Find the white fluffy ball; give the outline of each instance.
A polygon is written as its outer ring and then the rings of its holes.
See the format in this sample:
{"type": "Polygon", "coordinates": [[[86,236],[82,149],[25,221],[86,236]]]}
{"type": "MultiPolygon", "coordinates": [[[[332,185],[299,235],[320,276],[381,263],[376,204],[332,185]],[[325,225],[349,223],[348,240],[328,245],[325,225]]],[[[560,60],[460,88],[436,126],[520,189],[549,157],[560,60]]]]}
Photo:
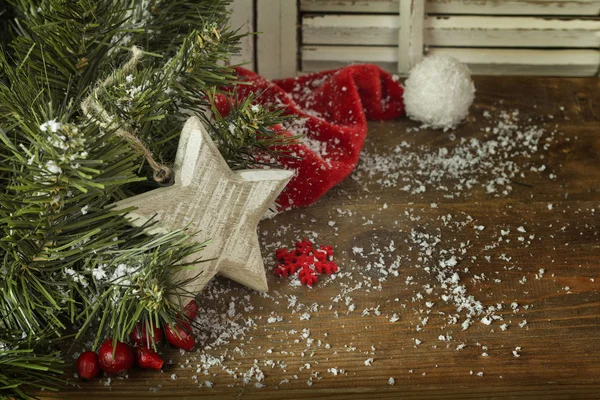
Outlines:
{"type": "Polygon", "coordinates": [[[407,114],[410,118],[422,122],[428,126],[435,128],[451,129],[461,122],[467,115],[474,98],[475,88],[468,67],[451,56],[437,55],[432,55],[425,58],[411,70],[404,86],[404,101],[407,114]]]}

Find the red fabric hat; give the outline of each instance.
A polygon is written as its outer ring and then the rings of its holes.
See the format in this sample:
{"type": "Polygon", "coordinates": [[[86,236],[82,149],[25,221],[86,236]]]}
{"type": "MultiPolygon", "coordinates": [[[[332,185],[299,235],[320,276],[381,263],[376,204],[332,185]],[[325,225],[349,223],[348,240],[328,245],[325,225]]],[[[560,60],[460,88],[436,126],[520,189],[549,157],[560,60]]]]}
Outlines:
{"type": "MultiPolygon", "coordinates": [[[[299,158],[280,157],[275,161],[284,168],[296,170],[296,174],[276,201],[282,210],[311,205],[331,188],[345,179],[356,167],[367,132],[367,120],[388,120],[404,115],[403,92],[401,84],[392,76],[373,64],[349,66],[341,69],[316,73],[293,78],[270,81],[246,69],[236,68],[240,79],[250,84],[237,86],[238,100],[244,99],[250,92],[259,93],[257,104],[284,106],[289,114],[295,114],[298,118],[286,127],[288,135],[305,134],[299,143],[285,147],[299,158]]],[[[229,101],[217,101],[217,107],[223,115],[229,114],[229,101]]]]}

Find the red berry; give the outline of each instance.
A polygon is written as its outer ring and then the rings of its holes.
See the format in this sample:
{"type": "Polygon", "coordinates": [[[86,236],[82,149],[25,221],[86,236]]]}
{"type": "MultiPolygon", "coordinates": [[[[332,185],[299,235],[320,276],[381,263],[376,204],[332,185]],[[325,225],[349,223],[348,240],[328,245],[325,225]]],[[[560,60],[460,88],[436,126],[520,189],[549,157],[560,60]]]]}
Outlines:
{"type": "Polygon", "coordinates": [[[175,326],[174,330],[168,323],[165,328],[165,333],[168,341],[173,345],[179,348],[183,349],[187,351],[191,350],[195,344],[195,339],[191,333],[191,327],[189,323],[181,321],[175,326]]]}
{"type": "Polygon", "coordinates": [[[98,352],[100,368],[108,374],[119,374],[131,369],[134,363],[134,355],[130,346],[122,342],[117,342],[113,357],[113,339],[108,339],[103,343],[98,352]]]}
{"type": "Polygon", "coordinates": [[[100,368],[97,354],[92,351],[86,351],[79,356],[77,360],[77,368],[79,377],[83,380],[86,381],[90,380],[99,375],[100,371],[100,368]]]}
{"type": "Polygon", "coordinates": [[[135,351],[136,363],[140,368],[148,369],[161,370],[164,362],[158,353],[157,353],[152,349],[148,348],[141,346],[143,347],[135,347],[135,351]]]}
{"type": "Polygon", "coordinates": [[[197,316],[199,309],[198,305],[195,300],[196,299],[192,299],[183,309],[184,313],[190,320],[194,320],[197,316]]]}
{"type": "Polygon", "coordinates": [[[135,326],[133,330],[130,334],[130,339],[133,344],[139,346],[143,345],[146,347],[152,347],[152,344],[160,344],[163,338],[163,331],[158,327],[152,325],[152,334],[150,335],[148,334],[149,330],[149,326],[142,323],[143,322],[138,322],[135,326]]]}

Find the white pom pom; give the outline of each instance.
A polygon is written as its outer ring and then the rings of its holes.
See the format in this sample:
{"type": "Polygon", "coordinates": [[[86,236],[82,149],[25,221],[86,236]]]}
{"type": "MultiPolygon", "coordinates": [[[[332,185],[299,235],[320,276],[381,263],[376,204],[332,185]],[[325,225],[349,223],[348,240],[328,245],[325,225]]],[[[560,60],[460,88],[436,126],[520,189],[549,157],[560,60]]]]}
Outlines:
{"type": "Polygon", "coordinates": [[[467,116],[469,108],[473,101],[475,88],[471,78],[469,69],[453,57],[440,55],[431,55],[419,63],[410,71],[409,76],[404,85],[404,101],[407,114],[410,118],[421,122],[436,129],[441,128],[445,130],[453,128],[467,116]]]}

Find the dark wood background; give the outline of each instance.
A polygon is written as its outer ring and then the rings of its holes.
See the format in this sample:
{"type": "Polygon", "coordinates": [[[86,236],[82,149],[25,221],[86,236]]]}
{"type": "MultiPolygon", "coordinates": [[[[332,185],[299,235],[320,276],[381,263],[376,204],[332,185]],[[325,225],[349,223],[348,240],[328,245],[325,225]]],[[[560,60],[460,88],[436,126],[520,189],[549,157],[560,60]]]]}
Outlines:
{"type": "MultiPolygon", "coordinates": [[[[507,196],[493,197],[478,186],[451,200],[431,189],[418,196],[363,180],[348,179],[311,207],[282,214],[259,225],[265,256],[271,256],[278,245],[289,246],[309,232],[317,232],[319,244],[333,244],[341,270],[358,272],[361,260],[352,251],[353,247],[371,248],[396,240],[395,254],[403,256],[412,251],[404,240],[411,230],[442,236],[445,247],[471,240],[468,256],[478,256],[478,261],[468,263],[471,275],[484,273],[493,280],[467,284],[470,292],[485,304],[518,302],[521,306],[517,314],[508,307],[498,313],[511,322],[508,331],[501,332],[497,323],[487,326],[477,323],[463,333],[459,326],[446,325],[440,312],[453,313],[456,308],[437,303],[425,330],[418,333],[415,329],[423,315],[423,303],[412,298],[434,277],[403,263],[399,277],[383,281],[381,291],[360,289],[349,294],[357,310],[349,313],[345,302],[333,303],[331,299],[340,293],[340,285],[323,279],[314,289],[295,288],[268,272],[272,298],[265,298],[220,277],[204,299],[204,309],[226,313],[230,299],[242,305],[241,297],[248,295],[254,309],[244,314],[255,319],[257,327],[239,339],[205,352],[218,356],[227,350],[236,356],[223,364],[246,372],[257,359],[265,375],[264,388],[254,388],[255,379],[248,386],[217,368],[210,370],[217,376],[201,376],[192,368],[179,368],[187,359],[196,366],[201,355],[167,351],[165,372],[132,371],[127,379],[113,379],[110,386],[104,386],[105,380],[83,384],[73,377],[58,396],[72,398],[138,398],[157,397],[182,399],[203,396],[218,396],[224,398],[320,398],[333,399],[400,398],[488,399],[505,398],[534,399],[600,399],[600,81],[596,78],[476,77],[477,96],[469,120],[454,132],[458,138],[482,138],[481,128],[490,122],[481,116],[486,110],[495,115],[501,110],[520,110],[520,119],[559,132],[546,153],[547,173],[526,173],[507,196]],[[513,232],[520,225],[527,227],[527,234],[537,235],[527,247],[516,240],[504,244],[502,249],[485,252],[484,245],[495,242],[500,228],[510,226],[513,232]],[[321,305],[308,321],[300,321],[298,312],[291,314],[285,295],[296,294],[299,303],[321,305]],[[486,229],[448,229],[439,218],[448,213],[459,219],[469,215],[486,229]],[[309,327],[313,339],[332,345],[330,349],[315,344],[301,356],[307,345],[293,342],[300,336],[288,332],[309,327]],[[262,365],[267,358],[287,363],[287,370],[262,365]],[[363,308],[381,306],[382,315],[360,316],[363,308]],[[198,388],[192,376],[215,383],[212,388],[198,388]],[[439,341],[437,336],[451,332],[453,339],[447,343],[439,341]],[[353,217],[340,217],[335,209],[352,210],[353,217]],[[267,319],[271,314],[283,317],[281,322],[268,324],[267,319]],[[312,387],[305,382],[317,370],[321,379],[314,378],[312,387]],[[510,264],[497,258],[500,252],[512,257],[510,264]],[[334,376],[328,368],[345,369],[345,373],[334,376]],[[522,348],[520,358],[511,355],[516,345],[522,348]],[[542,267],[547,272],[538,280],[533,276],[542,267]],[[388,319],[395,312],[401,319],[393,324],[388,319]],[[406,276],[414,276],[415,285],[406,285],[406,276]],[[492,255],[493,262],[483,262],[483,255],[492,255]],[[482,357],[482,346],[487,346],[489,357],[482,357]],[[424,342],[415,348],[413,338],[418,338],[424,342]],[[466,347],[458,352],[455,347],[464,341],[466,347]],[[363,362],[371,356],[374,360],[370,367],[363,362]],[[521,329],[517,324],[525,319],[528,324],[521,329]],[[395,378],[395,386],[388,385],[389,377],[395,378]],[[298,369],[309,362],[312,369],[298,369]],[[554,180],[547,178],[550,172],[557,174],[554,180]],[[501,277],[502,283],[493,283],[494,277],[501,277]],[[529,279],[523,284],[518,283],[524,275],[529,279]],[[237,346],[244,354],[232,353],[237,346]],[[336,231],[328,222],[335,221],[336,231]]],[[[419,126],[406,118],[390,122],[370,123],[366,150],[383,155],[402,141],[435,149],[454,145],[446,132],[427,130],[405,133],[406,128],[419,126]]]]}

